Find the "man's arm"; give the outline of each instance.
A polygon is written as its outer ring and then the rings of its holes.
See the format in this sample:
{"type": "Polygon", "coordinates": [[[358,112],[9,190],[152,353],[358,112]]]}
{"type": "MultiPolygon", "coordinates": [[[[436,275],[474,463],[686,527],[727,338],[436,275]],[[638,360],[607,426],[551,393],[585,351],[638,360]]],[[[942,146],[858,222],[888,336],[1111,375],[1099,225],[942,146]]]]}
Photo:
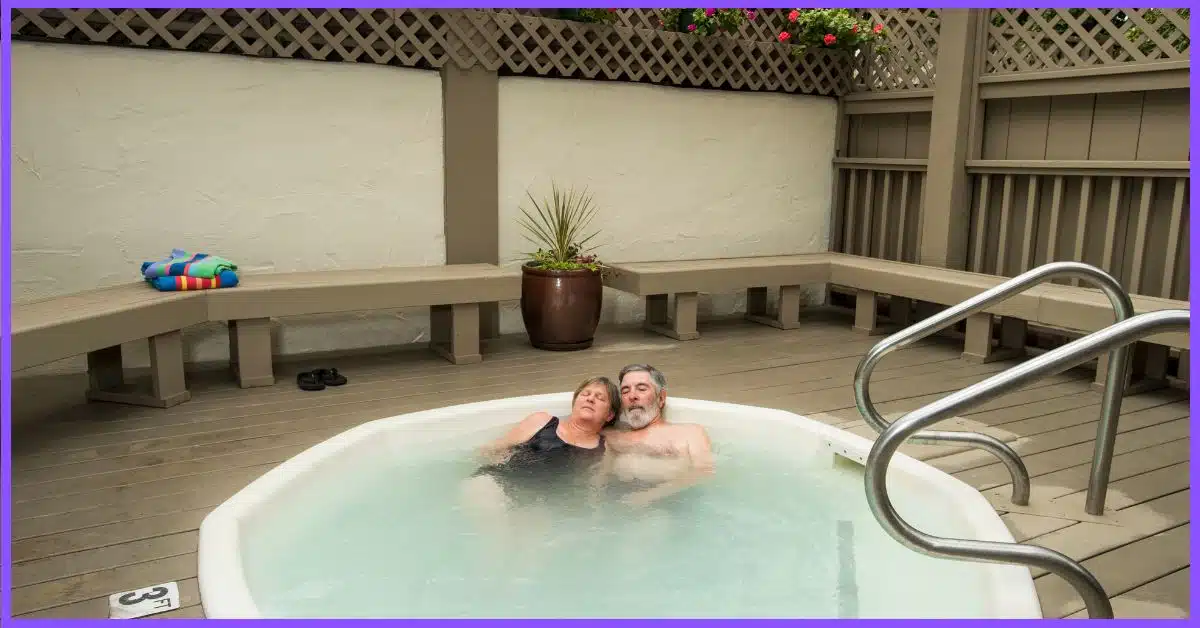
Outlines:
{"type": "Polygon", "coordinates": [[[677,493],[690,487],[713,474],[715,469],[710,440],[704,427],[697,425],[690,425],[681,444],[685,455],[689,460],[689,467],[678,476],[651,488],[631,494],[623,500],[630,505],[643,506],[677,493]]]}

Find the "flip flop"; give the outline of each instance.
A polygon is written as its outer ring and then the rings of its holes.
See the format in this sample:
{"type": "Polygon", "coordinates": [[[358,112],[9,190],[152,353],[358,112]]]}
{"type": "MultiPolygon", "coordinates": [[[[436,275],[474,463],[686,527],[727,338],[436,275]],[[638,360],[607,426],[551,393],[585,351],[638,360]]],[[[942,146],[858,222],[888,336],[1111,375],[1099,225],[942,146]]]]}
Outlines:
{"type": "Polygon", "coordinates": [[[346,377],[338,373],[336,368],[318,369],[311,371],[316,380],[327,386],[340,386],[345,385],[348,381],[346,377]]]}
{"type": "Polygon", "coordinates": [[[316,371],[302,372],[297,374],[297,385],[301,390],[312,391],[318,391],[323,390],[327,387],[322,381],[316,371]]]}

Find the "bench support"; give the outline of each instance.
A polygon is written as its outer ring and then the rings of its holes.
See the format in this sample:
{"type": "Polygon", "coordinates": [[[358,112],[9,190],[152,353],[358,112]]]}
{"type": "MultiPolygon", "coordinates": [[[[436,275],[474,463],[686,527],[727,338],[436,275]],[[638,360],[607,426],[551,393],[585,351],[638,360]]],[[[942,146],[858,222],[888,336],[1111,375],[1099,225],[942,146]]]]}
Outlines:
{"type": "MultiPolygon", "coordinates": [[[[1126,376],[1126,395],[1134,395],[1168,387],[1167,372],[1169,350],[1167,346],[1139,342],[1134,344],[1130,369],[1126,376]]],[[[1103,390],[1108,368],[1108,353],[1098,357],[1096,376],[1091,386],[1097,390],[1103,390]]]]}
{"type": "Polygon", "coordinates": [[[272,360],[273,356],[271,334],[271,326],[269,317],[228,321],[230,367],[241,388],[273,386],[275,382],[272,360]]]}
{"type": "Polygon", "coordinates": [[[1179,353],[1179,359],[1177,371],[1177,377],[1180,381],[1187,382],[1190,386],[1190,366],[1189,362],[1190,358],[1190,350],[1183,349],[1179,353]]]}
{"type": "Polygon", "coordinates": [[[431,339],[430,348],[453,364],[470,364],[482,362],[480,343],[480,307],[476,302],[448,305],[430,306],[431,339]]]}
{"type": "Polygon", "coordinates": [[[169,408],[190,400],[190,393],[187,389],[184,368],[182,332],[177,330],[148,338],[150,356],[151,390],[145,391],[135,384],[125,382],[121,346],[117,345],[88,353],[89,388],[86,394],[88,400],[161,408],[169,408]]]}
{"type": "Polygon", "coordinates": [[[978,313],[967,318],[964,350],[962,354],[963,359],[969,362],[979,364],[1019,358],[1025,354],[1025,344],[1027,325],[1025,321],[1009,317],[1000,317],[1000,340],[997,347],[992,345],[993,315],[986,313],[978,313]]]}
{"type": "Polygon", "coordinates": [[[781,286],[777,311],[773,316],[768,312],[767,301],[767,287],[748,288],[746,292],[747,301],[745,319],[754,322],[785,330],[794,329],[800,326],[799,316],[803,291],[803,286],[795,285],[791,286],[781,286]]]}
{"type": "Polygon", "coordinates": [[[697,327],[698,293],[694,292],[674,293],[675,307],[675,314],[672,319],[668,314],[667,294],[646,295],[646,317],[644,327],[648,330],[681,341],[693,340],[699,338],[697,327]]]}
{"type": "Polygon", "coordinates": [[[854,330],[869,336],[882,335],[887,331],[879,324],[878,310],[878,294],[872,291],[858,290],[856,294],[856,302],[854,330]]]}

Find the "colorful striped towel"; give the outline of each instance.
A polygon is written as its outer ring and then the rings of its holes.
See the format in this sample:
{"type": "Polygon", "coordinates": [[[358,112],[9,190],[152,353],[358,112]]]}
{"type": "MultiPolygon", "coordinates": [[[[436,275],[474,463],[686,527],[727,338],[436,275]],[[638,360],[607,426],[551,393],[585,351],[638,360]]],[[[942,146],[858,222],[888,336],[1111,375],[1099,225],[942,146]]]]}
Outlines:
{"type": "Polygon", "coordinates": [[[142,262],[142,274],[148,279],[177,276],[183,276],[212,279],[217,277],[223,270],[236,270],[237,266],[229,260],[219,257],[201,253],[189,256],[182,250],[174,249],[170,258],[157,262],[142,262]]]}
{"type": "Polygon", "coordinates": [[[238,276],[233,270],[225,269],[220,271],[213,277],[209,278],[179,275],[152,277],[147,277],[146,281],[160,291],[188,291],[235,287],[238,283],[238,276]]]}

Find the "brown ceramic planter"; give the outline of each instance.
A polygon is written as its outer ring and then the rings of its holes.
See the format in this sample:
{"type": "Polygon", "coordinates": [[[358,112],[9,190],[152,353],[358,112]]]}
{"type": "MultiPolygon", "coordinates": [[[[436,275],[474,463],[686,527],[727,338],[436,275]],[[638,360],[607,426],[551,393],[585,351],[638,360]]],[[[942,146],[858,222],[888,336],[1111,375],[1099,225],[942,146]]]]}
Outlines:
{"type": "Polygon", "coordinates": [[[521,307],[524,323],[532,345],[539,349],[555,351],[569,351],[585,349],[591,347],[600,316],[603,296],[602,280],[599,272],[587,270],[545,270],[523,265],[521,307]]]}

